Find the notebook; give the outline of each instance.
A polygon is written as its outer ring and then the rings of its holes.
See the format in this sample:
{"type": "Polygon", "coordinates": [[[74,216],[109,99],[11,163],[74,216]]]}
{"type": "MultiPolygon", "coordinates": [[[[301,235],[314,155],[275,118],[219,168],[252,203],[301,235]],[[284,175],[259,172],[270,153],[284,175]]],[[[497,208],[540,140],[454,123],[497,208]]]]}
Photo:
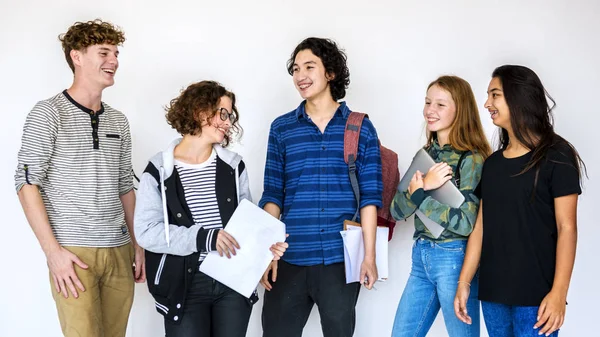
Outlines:
{"type": "MultiPolygon", "coordinates": [[[[360,281],[360,269],[365,256],[363,234],[360,224],[350,221],[344,221],[344,230],[339,232],[343,238],[345,270],[346,280],[347,284],[360,281]]],[[[384,226],[377,226],[376,235],[376,265],[379,279],[376,281],[385,281],[388,277],[388,242],[389,228],[384,226]]]]}
{"type": "MultiPolygon", "coordinates": [[[[425,149],[420,149],[415,155],[409,168],[404,175],[401,180],[398,187],[398,191],[407,191],[410,181],[417,170],[425,174],[426,174],[435,163],[435,162],[427,152],[425,149]]],[[[454,208],[460,207],[465,200],[464,196],[451,179],[442,185],[442,186],[435,190],[428,191],[428,194],[433,198],[441,203],[446,204],[454,208]]],[[[441,225],[430,219],[418,209],[414,212],[423,222],[432,235],[436,238],[440,236],[444,229],[441,225]]]]}

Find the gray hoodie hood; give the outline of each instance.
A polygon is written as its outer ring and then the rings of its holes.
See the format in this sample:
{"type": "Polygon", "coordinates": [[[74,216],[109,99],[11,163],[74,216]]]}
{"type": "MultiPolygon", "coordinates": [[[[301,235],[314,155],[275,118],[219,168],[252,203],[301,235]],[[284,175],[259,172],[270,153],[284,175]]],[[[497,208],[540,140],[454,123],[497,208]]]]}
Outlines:
{"type": "MultiPolygon", "coordinates": [[[[160,178],[158,182],[150,173],[145,173],[141,176],[137,197],[134,219],[134,229],[136,238],[140,246],[155,253],[173,254],[183,256],[197,252],[196,237],[198,232],[202,227],[201,223],[194,225],[189,228],[169,224],[166,195],[164,183],[173,173],[174,167],[174,149],[181,141],[181,137],[172,142],[165,150],[153,156],[150,161],[159,172],[160,178]]],[[[236,153],[228,150],[215,143],[213,147],[218,157],[235,171],[235,179],[238,202],[244,198],[252,202],[249,186],[247,169],[238,172],[242,157],[236,153]]],[[[208,235],[215,235],[214,230],[208,235]]],[[[207,241],[210,242],[210,236],[207,241]]]]}
{"type": "MultiPolygon", "coordinates": [[[[174,168],[174,148],[181,142],[182,138],[174,139],[165,150],[154,155],[150,160],[157,168],[164,168],[164,180],[170,177],[174,168]]],[[[236,169],[243,158],[240,155],[224,148],[218,144],[214,144],[213,148],[216,152],[218,157],[231,167],[236,169]]]]}

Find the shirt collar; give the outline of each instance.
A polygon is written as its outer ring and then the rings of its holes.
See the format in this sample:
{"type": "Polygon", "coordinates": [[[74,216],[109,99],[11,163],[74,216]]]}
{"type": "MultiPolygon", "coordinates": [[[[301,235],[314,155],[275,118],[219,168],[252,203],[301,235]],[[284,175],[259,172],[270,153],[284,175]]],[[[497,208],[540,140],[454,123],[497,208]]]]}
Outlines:
{"type": "Polygon", "coordinates": [[[64,96],[73,104],[81,110],[91,115],[96,114],[102,114],[104,111],[104,106],[101,102],[101,106],[99,111],[95,111],[82,105],[73,99],[68,93],[66,89],[63,92],[64,96]]]}
{"type": "MultiPolygon", "coordinates": [[[[334,116],[338,114],[342,114],[341,115],[344,119],[348,118],[348,117],[351,112],[351,111],[348,107],[345,101],[341,101],[340,105],[334,114],[334,116]]],[[[307,115],[305,107],[306,103],[305,99],[297,108],[295,111],[297,119],[299,119],[302,117],[308,119],[309,116],[307,115]]]]}

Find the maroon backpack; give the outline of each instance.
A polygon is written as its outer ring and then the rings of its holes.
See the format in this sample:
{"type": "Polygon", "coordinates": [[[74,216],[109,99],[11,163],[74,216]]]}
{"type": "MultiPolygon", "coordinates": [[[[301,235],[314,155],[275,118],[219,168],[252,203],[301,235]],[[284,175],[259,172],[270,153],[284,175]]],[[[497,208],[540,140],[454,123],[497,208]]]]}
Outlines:
{"type": "MultiPolygon", "coordinates": [[[[377,211],[377,226],[385,226],[389,228],[389,235],[388,240],[391,240],[396,222],[390,214],[390,206],[395,194],[400,178],[400,174],[398,168],[398,155],[389,149],[381,145],[379,140],[382,169],[383,191],[382,195],[383,207],[377,211]]],[[[348,118],[344,134],[344,161],[348,164],[350,181],[358,204],[360,206],[360,196],[355,164],[357,157],[358,147],[360,132],[363,120],[367,115],[363,113],[355,112],[351,112],[348,118]]],[[[357,211],[352,221],[356,220],[359,211],[357,211]]]]}

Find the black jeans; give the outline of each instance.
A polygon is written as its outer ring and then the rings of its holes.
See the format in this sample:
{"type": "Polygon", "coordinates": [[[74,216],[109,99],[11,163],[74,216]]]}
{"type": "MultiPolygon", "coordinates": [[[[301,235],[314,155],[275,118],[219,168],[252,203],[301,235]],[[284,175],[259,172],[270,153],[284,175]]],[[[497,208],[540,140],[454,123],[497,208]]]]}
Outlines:
{"type": "Polygon", "coordinates": [[[179,324],[165,320],[165,331],[167,337],[245,337],[252,308],[249,300],[226,286],[197,270],[186,298],[183,316],[179,324]]]}
{"type": "Polygon", "coordinates": [[[314,304],[318,307],[324,337],[352,337],[355,327],[355,308],[360,288],[360,283],[346,284],[344,264],[340,263],[331,265],[299,266],[290,264],[280,260],[278,266],[277,279],[271,291],[265,291],[262,315],[263,337],[300,337],[314,304]]]}

